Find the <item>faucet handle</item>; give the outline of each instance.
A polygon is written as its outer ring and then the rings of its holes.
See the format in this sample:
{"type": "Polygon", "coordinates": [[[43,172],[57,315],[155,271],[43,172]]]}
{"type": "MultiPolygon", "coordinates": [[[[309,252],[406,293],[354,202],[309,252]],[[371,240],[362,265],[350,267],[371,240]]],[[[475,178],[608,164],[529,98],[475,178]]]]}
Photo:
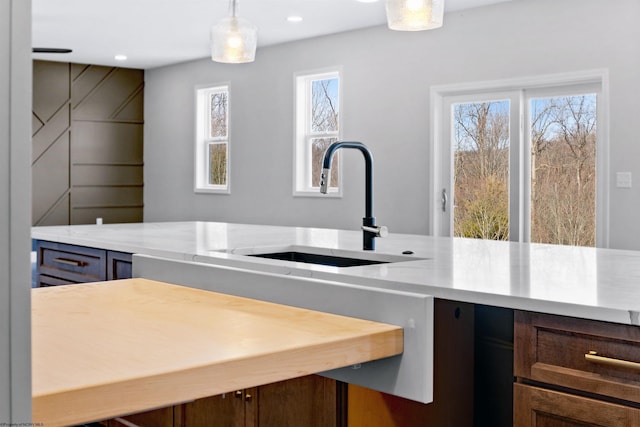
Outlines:
{"type": "Polygon", "coordinates": [[[323,194],[327,194],[330,180],[330,176],[331,172],[330,168],[323,168],[320,178],[320,192],[323,194]]]}
{"type": "Polygon", "coordinates": [[[388,236],[389,232],[388,233],[388,228],[385,226],[361,226],[362,230],[367,232],[372,233],[377,237],[379,237],[383,238],[388,236]]]}

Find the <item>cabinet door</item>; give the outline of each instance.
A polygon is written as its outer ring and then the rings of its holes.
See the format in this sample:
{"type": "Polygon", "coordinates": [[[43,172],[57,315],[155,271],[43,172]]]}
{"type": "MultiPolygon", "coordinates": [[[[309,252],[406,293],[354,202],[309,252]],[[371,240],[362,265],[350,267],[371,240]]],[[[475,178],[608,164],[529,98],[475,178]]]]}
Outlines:
{"type": "Polygon", "coordinates": [[[196,400],[182,405],[182,425],[186,427],[244,427],[245,423],[245,401],[246,395],[244,390],[196,400]]]}
{"type": "Polygon", "coordinates": [[[338,382],[320,376],[312,375],[225,394],[196,400],[182,405],[181,426],[190,427],[306,427],[336,427],[340,425],[338,419],[337,398],[338,382]]]}
{"type": "Polygon", "coordinates": [[[609,427],[636,426],[640,425],[640,409],[550,390],[517,383],[514,386],[514,427],[567,427],[604,426],[609,427]]]}
{"type": "Polygon", "coordinates": [[[312,427],[334,427],[338,426],[337,401],[337,391],[338,383],[334,380],[315,375],[311,375],[266,385],[258,387],[258,400],[251,409],[257,411],[253,418],[257,420],[257,427],[295,427],[299,426],[312,427]]]}

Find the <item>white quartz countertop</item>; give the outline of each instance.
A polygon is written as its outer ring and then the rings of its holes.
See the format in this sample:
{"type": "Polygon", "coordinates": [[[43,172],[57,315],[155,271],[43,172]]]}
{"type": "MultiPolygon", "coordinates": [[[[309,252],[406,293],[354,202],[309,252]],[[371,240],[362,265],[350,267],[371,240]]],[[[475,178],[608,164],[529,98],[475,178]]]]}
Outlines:
{"type": "Polygon", "coordinates": [[[293,246],[323,248],[327,251],[348,251],[362,254],[362,233],[358,231],[203,222],[161,222],[150,223],[33,227],[32,238],[42,240],[127,252],[261,270],[275,273],[313,277],[348,283],[427,294],[439,298],[628,324],[640,325],[640,252],[566,246],[517,243],[390,233],[386,238],[376,239],[376,254],[401,255],[403,251],[412,251],[416,260],[354,267],[335,267],[249,257],[245,254],[266,250],[286,250],[293,246]]]}

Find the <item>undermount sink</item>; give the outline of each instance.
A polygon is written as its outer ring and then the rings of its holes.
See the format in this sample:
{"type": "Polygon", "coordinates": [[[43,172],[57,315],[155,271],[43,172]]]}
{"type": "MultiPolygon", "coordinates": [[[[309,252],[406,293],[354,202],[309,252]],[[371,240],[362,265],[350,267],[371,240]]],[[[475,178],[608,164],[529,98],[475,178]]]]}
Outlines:
{"type": "Polygon", "coordinates": [[[390,261],[385,261],[362,259],[337,256],[332,256],[300,252],[290,251],[285,252],[270,253],[250,255],[251,256],[288,261],[332,266],[339,267],[347,267],[387,263],[390,261]]]}
{"type": "Polygon", "coordinates": [[[341,250],[317,247],[291,246],[276,248],[272,247],[266,248],[258,248],[236,249],[229,251],[231,254],[285,261],[339,267],[349,267],[391,263],[421,260],[425,258],[420,258],[410,255],[397,255],[341,250]]]}

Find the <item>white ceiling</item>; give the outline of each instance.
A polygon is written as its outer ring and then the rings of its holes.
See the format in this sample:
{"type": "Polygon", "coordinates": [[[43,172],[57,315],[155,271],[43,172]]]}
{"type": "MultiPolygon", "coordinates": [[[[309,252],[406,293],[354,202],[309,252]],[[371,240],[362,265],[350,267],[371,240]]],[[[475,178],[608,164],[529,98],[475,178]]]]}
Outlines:
{"type": "MultiPolygon", "coordinates": [[[[228,13],[228,0],[32,0],[32,46],[40,47],[72,48],[72,54],[33,54],[34,59],[121,66],[146,69],[209,56],[209,28],[228,13]],[[115,54],[125,54],[128,58],[124,63],[114,60],[115,54]]],[[[384,0],[365,2],[354,0],[238,0],[238,15],[247,19],[258,27],[258,58],[261,47],[300,39],[386,24],[384,0]],[[285,18],[290,15],[300,15],[304,21],[290,24],[285,18]]],[[[447,12],[510,0],[445,0],[445,26],[447,12]]]]}

